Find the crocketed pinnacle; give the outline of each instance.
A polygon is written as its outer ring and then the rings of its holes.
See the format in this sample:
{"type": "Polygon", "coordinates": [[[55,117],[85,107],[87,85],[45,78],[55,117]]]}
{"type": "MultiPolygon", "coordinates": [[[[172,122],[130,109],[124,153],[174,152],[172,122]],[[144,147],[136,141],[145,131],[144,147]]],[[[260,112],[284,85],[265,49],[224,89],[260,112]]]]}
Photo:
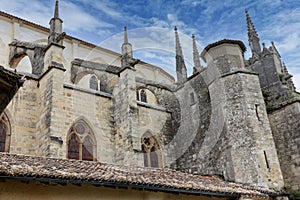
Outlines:
{"type": "Polygon", "coordinates": [[[246,17],[248,32],[248,36],[251,37],[249,36],[254,36],[258,37],[258,35],[251,19],[247,9],[245,9],[246,17]]]}

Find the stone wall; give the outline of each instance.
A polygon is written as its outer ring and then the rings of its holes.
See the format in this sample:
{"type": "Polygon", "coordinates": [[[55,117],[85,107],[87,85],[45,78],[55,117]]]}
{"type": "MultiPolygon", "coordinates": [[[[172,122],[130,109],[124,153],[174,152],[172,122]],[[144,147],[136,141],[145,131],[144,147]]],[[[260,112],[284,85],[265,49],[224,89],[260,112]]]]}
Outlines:
{"type": "Polygon", "coordinates": [[[38,133],[36,132],[37,124],[39,120],[40,114],[38,111],[39,97],[39,91],[37,87],[37,82],[33,80],[27,80],[25,84],[19,90],[13,99],[10,103],[5,111],[8,115],[9,120],[11,124],[11,136],[10,153],[18,153],[32,155],[38,155],[38,148],[37,150],[36,145],[38,138],[38,133]]]}
{"type": "Polygon", "coordinates": [[[300,111],[300,102],[294,102],[294,103],[284,106],[268,114],[271,125],[278,155],[286,187],[295,190],[300,190],[300,178],[299,180],[300,172],[300,111]]]}

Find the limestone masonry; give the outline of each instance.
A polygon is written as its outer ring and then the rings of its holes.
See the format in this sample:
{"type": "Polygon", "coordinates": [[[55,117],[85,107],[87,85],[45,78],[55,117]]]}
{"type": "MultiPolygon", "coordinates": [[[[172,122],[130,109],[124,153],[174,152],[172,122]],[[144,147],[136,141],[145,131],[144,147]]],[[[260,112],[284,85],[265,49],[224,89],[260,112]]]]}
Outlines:
{"type": "Polygon", "coordinates": [[[270,47],[260,44],[260,40],[249,15],[246,11],[249,44],[252,55],[248,60],[244,56],[246,48],[242,41],[226,39],[207,45],[199,55],[194,35],[193,40],[194,70],[192,75],[188,76],[180,43],[179,34],[175,26],[176,56],[176,80],[162,69],[134,58],[125,27],[121,54],[94,45],[72,37],[62,31],[63,20],[59,18],[57,1],[54,16],[50,21],[50,30],[6,13],[0,11],[0,65],[26,80],[0,116],[0,150],[12,154],[95,161],[121,165],[170,169],[192,174],[217,175],[228,181],[265,187],[281,189],[285,187],[295,190],[300,190],[300,95],[296,92],[292,79],[273,42],[270,47]],[[206,67],[201,66],[200,57],[206,62],[206,67]]]}

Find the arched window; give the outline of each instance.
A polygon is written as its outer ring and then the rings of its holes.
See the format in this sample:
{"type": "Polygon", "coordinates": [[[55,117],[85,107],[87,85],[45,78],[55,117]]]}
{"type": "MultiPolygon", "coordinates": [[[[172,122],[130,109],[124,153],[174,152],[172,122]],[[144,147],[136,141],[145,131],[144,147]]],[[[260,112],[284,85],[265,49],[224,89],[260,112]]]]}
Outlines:
{"type": "Polygon", "coordinates": [[[142,89],[140,92],[140,97],[142,98],[140,98],[142,102],[148,103],[147,102],[147,95],[145,91],[145,90],[142,89]]]}
{"type": "Polygon", "coordinates": [[[154,105],[158,105],[156,96],[155,95],[152,91],[146,88],[138,88],[136,91],[136,99],[137,101],[145,103],[154,105]]]}
{"type": "Polygon", "coordinates": [[[97,90],[98,90],[98,80],[95,76],[91,76],[90,81],[90,89],[97,90]]]}
{"type": "Polygon", "coordinates": [[[147,167],[153,167],[157,168],[162,167],[162,158],[160,149],[158,144],[156,140],[153,136],[149,136],[151,137],[146,137],[142,138],[142,151],[144,155],[144,166],[147,167]]]}
{"type": "Polygon", "coordinates": [[[4,114],[3,113],[1,117],[0,115],[0,152],[7,152],[9,151],[10,135],[10,124],[6,115],[4,114]]]}
{"type": "Polygon", "coordinates": [[[94,135],[92,131],[88,125],[82,120],[80,120],[77,122],[72,126],[70,131],[68,135],[68,153],[67,157],[70,159],[87,160],[92,161],[96,160],[95,154],[95,150],[96,148],[94,135]]]}

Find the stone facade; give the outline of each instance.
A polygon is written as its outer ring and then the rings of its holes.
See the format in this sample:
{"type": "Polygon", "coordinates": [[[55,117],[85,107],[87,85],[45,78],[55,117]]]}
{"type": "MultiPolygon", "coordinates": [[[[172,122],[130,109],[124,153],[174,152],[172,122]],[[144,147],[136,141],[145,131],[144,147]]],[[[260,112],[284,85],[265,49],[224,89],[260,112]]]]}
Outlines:
{"type": "Polygon", "coordinates": [[[112,163],[124,165],[169,168],[195,174],[219,175],[230,181],[267,187],[283,188],[285,184],[290,186],[295,190],[299,189],[300,169],[299,164],[300,154],[298,118],[300,114],[298,97],[285,66],[281,62],[280,57],[274,45],[269,48],[260,49],[259,39],[247,12],[248,31],[250,46],[253,53],[249,60],[244,59],[245,46],[241,41],[231,40],[223,40],[207,46],[201,54],[208,67],[200,67],[198,50],[194,48],[195,69],[193,75],[188,77],[176,28],[175,33],[176,40],[177,81],[164,70],[133,58],[132,47],[128,40],[126,27],[124,31],[125,38],[122,48],[122,55],[71,37],[62,32],[62,21],[59,17],[57,4],[54,17],[50,22],[50,34],[48,29],[2,12],[0,14],[0,25],[5,28],[0,30],[0,64],[9,68],[26,77],[26,82],[9,104],[4,114],[10,122],[10,147],[8,151],[12,153],[59,158],[72,158],[112,163]]]}

